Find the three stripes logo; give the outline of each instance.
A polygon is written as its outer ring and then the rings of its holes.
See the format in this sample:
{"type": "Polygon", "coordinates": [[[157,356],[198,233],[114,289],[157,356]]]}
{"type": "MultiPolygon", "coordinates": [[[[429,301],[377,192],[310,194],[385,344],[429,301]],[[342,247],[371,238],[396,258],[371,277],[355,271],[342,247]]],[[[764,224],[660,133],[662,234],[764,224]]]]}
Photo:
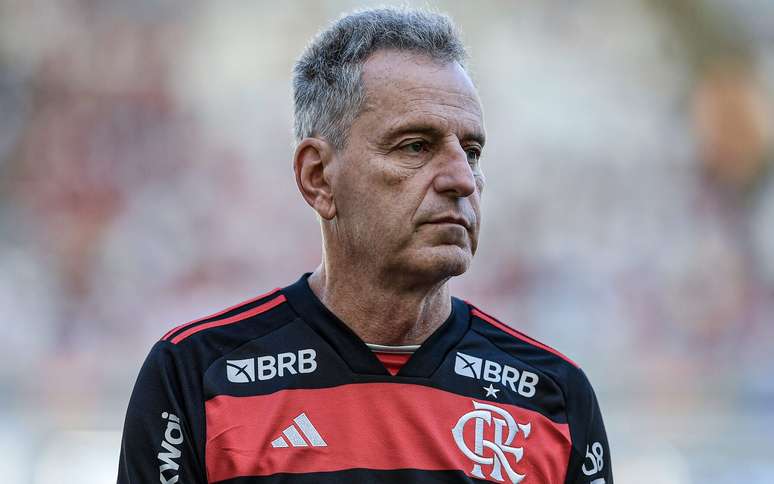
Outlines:
{"type": "Polygon", "coordinates": [[[283,430],[281,435],[270,443],[273,448],[302,447],[307,447],[310,445],[314,447],[328,447],[326,443],[304,412],[293,419],[294,424],[292,424],[283,430]]]}

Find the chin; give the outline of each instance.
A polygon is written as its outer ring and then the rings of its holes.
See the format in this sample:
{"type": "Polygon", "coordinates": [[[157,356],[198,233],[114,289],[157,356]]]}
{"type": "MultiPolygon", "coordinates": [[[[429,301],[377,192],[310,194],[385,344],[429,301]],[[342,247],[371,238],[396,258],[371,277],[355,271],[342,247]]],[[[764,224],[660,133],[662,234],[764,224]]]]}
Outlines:
{"type": "Polygon", "coordinates": [[[467,271],[472,261],[472,254],[468,249],[457,246],[443,246],[441,247],[435,247],[428,253],[422,254],[421,260],[417,260],[414,266],[417,273],[424,273],[433,278],[439,280],[461,275],[467,271]]]}

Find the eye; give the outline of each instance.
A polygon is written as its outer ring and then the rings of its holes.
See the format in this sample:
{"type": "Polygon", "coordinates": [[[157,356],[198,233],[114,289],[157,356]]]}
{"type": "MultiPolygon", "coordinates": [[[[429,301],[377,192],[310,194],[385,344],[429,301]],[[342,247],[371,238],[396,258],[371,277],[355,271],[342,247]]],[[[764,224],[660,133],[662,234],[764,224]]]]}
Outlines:
{"type": "Polygon", "coordinates": [[[401,150],[410,154],[420,154],[424,152],[429,151],[429,144],[425,141],[421,140],[417,140],[406,144],[401,147],[401,150]]]}
{"type": "Polygon", "coordinates": [[[477,163],[480,159],[482,153],[481,148],[477,147],[470,147],[465,149],[469,163],[473,164],[477,163]]]}

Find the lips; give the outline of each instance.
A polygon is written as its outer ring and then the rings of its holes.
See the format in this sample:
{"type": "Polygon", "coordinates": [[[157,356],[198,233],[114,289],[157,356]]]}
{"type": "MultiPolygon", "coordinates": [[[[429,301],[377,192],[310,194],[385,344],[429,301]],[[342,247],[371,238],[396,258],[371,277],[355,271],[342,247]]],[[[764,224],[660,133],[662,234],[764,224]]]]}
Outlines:
{"type": "Polygon", "coordinates": [[[436,224],[442,224],[447,223],[460,225],[467,229],[470,229],[471,225],[465,218],[451,215],[446,215],[448,216],[443,216],[434,218],[425,223],[436,224]]]}

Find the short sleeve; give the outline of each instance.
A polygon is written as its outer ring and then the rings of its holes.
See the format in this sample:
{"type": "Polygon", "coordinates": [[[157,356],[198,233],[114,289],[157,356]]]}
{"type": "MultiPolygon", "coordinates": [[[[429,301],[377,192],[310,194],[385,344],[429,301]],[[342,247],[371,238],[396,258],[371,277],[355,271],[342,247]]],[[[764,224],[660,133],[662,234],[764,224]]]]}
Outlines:
{"type": "Polygon", "coordinates": [[[197,429],[203,426],[202,417],[197,409],[197,389],[180,370],[186,366],[175,354],[175,348],[169,343],[159,342],[153,348],[143,364],[131,395],[124,424],[117,484],[146,484],[152,482],[198,484],[207,482],[202,465],[203,460],[196,441],[197,429]]]}
{"type": "Polygon", "coordinates": [[[583,371],[578,369],[578,374],[567,389],[568,411],[568,418],[572,441],[572,449],[565,484],[613,484],[612,466],[610,456],[610,450],[602,415],[595,393],[588,379],[583,371]]]}

